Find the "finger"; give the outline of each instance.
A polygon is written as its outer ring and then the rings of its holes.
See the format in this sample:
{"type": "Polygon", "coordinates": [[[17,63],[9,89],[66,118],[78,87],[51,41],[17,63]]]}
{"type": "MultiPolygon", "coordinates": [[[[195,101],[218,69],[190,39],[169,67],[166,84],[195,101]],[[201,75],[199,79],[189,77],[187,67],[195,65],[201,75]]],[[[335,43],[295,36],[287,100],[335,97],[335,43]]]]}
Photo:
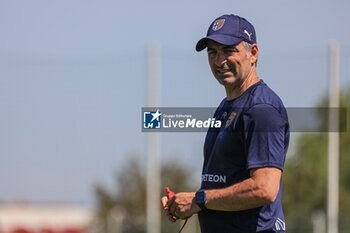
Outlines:
{"type": "Polygon", "coordinates": [[[169,217],[173,217],[173,215],[168,211],[170,210],[166,209],[164,210],[167,216],[169,217]]]}
{"type": "Polygon", "coordinates": [[[176,223],[176,218],[174,217],[168,217],[169,221],[174,223],[175,221],[176,223]]]}
{"type": "Polygon", "coordinates": [[[176,222],[177,218],[174,216],[168,218],[171,220],[169,221],[176,222]]]}
{"type": "Polygon", "coordinates": [[[168,207],[166,206],[164,209],[164,211],[167,217],[168,216],[169,218],[174,216],[172,215],[174,214],[171,214],[168,207]]]}
{"type": "Polygon", "coordinates": [[[161,202],[164,209],[167,209],[168,208],[167,201],[168,203],[168,198],[165,196],[164,195],[161,199],[161,202]]]}
{"type": "Polygon", "coordinates": [[[165,212],[169,220],[169,221],[174,222],[178,219],[174,216],[175,215],[170,214],[169,210],[165,210],[165,212]]]}

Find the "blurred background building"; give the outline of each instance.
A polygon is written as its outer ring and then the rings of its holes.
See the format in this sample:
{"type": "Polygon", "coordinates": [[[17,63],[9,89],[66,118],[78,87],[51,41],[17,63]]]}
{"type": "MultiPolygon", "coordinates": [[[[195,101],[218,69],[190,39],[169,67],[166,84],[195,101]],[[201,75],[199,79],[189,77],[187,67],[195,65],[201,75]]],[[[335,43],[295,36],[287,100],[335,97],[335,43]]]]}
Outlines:
{"type": "Polygon", "coordinates": [[[20,203],[0,203],[0,232],[3,233],[88,233],[88,227],[91,226],[93,219],[93,213],[91,209],[86,207],[60,204],[42,204],[20,203]]]}

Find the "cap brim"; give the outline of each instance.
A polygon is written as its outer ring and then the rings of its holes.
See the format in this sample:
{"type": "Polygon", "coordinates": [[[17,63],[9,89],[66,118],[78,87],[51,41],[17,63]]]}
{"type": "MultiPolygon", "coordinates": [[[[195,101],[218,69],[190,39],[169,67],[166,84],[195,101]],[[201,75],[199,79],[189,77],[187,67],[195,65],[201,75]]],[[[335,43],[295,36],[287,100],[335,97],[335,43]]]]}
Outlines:
{"type": "Polygon", "coordinates": [[[234,45],[244,40],[242,38],[238,38],[226,35],[218,34],[215,35],[215,34],[203,38],[199,40],[196,46],[196,51],[201,51],[207,47],[207,44],[208,40],[212,40],[221,44],[228,45],[234,45]]]}

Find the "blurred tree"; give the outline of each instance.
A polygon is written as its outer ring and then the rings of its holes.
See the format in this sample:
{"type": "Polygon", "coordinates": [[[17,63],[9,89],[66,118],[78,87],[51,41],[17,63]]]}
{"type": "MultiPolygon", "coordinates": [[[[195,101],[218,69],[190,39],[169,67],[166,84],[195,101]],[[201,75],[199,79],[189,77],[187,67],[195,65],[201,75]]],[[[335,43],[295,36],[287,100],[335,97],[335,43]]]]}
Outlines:
{"type": "Polygon", "coordinates": [[[102,184],[99,184],[95,186],[95,194],[97,198],[97,203],[96,220],[94,228],[102,232],[96,232],[99,233],[107,232],[107,221],[108,217],[111,212],[113,207],[116,206],[116,201],[113,197],[102,184]]]}
{"type": "MultiPolygon", "coordinates": [[[[327,147],[328,141],[327,133],[303,133],[298,137],[295,150],[293,154],[288,155],[284,171],[283,180],[283,206],[286,217],[287,228],[293,233],[302,232],[312,232],[311,217],[314,212],[321,210],[326,213],[327,197],[327,147]]],[[[347,132],[340,132],[340,178],[339,182],[340,188],[339,192],[340,198],[340,212],[339,216],[340,220],[340,232],[350,232],[350,226],[347,220],[350,219],[350,134],[347,132]]],[[[346,126],[350,119],[349,111],[350,95],[350,88],[342,92],[341,97],[340,106],[346,108],[348,113],[345,118],[341,119],[341,125],[346,126]]],[[[322,128],[327,124],[327,116],[320,113],[320,117],[322,122],[322,128]]],[[[328,104],[325,97],[317,107],[326,107],[328,104]]]]}
{"type": "MultiPolygon", "coordinates": [[[[104,232],[109,233],[108,227],[108,223],[111,213],[116,210],[119,214],[123,214],[122,229],[122,233],[142,233],[146,232],[146,179],[140,163],[135,159],[131,159],[116,176],[118,189],[115,193],[109,190],[100,184],[95,186],[95,192],[97,200],[97,217],[99,221],[103,226],[102,228],[104,232]]],[[[185,191],[193,191],[199,188],[190,184],[189,179],[190,175],[187,167],[176,162],[162,165],[161,171],[162,183],[162,188],[161,192],[165,195],[164,187],[169,186],[174,192],[185,191]]],[[[162,213],[162,233],[178,233],[180,223],[172,223],[162,213]]],[[[159,203],[159,211],[163,213],[160,202],[159,203]]]]}

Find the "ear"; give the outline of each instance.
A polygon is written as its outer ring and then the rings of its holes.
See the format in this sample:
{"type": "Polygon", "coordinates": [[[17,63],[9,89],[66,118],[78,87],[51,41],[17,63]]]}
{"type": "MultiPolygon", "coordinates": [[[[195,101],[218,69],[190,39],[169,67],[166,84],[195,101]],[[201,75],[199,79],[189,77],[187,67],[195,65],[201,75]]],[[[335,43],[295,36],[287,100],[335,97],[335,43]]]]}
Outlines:
{"type": "Polygon", "coordinates": [[[252,44],[250,51],[250,55],[249,60],[250,58],[250,63],[253,65],[257,61],[258,57],[258,48],[257,44],[252,44]]]}

